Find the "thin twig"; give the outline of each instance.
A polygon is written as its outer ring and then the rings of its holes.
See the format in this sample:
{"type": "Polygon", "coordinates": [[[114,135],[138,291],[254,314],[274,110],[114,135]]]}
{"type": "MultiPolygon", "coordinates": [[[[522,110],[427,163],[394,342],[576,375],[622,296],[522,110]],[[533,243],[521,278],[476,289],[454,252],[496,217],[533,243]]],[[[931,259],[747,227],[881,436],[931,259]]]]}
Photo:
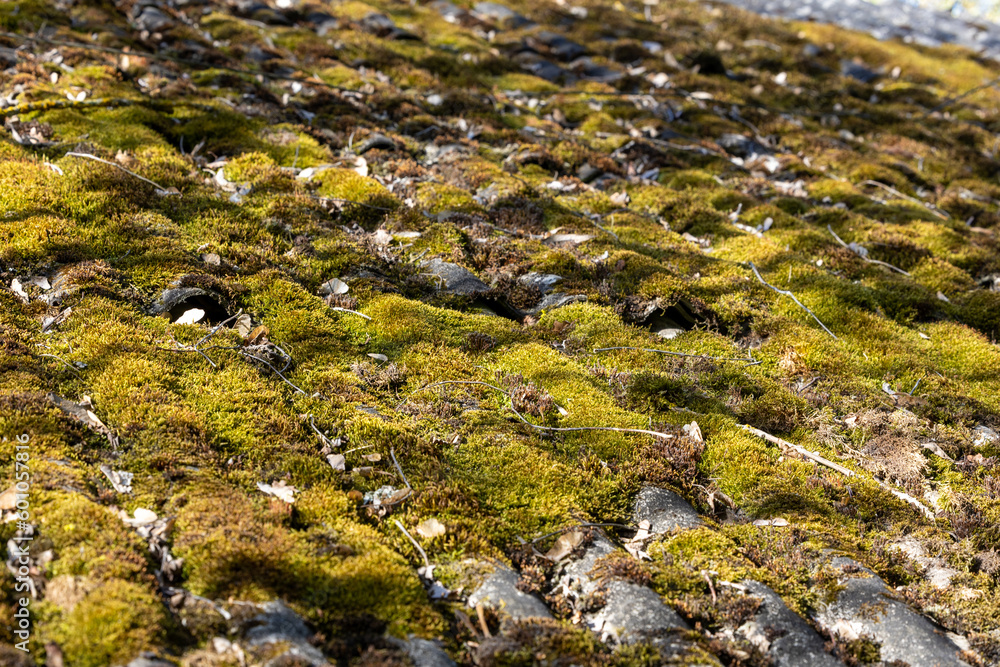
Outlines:
{"type": "Polygon", "coordinates": [[[58,360],[68,367],[76,376],[82,380],[83,378],[71,364],[60,357],[56,355],[52,354],[44,353],[39,353],[39,356],[45,357],[49,357],[54,358],[58,360]]]}
{"type": "Polygon", "coordinates": [[[236,314],[228,318],[222,322],[216,325],[203,337],[194,345],[195,348],[199,348],[206,342],[212,338],[221,329],[230,322],[239,318],[243,314],[243,310],[241,307],[236,314]]]}
{"type": "Polygon", "coordinates": [[[794,452],[803,457],[830,468],[847,476],[856,476],[855,472],[820,455],[799,445],[795,444],[772,435],[766,432],[748,425],[743,425],[744,429],[763,439],[779,446],[783,453],[787,453],[794,452]]]}
{"type": "Polygon", "coordinates": [[[397,460],[394,452],[394,448],[390,447],[390,453],[391,459],[404,483],[408,489],[412,489],[412,488],[401,467],[397,460]]]}
{"type": "Polygon", "coordinates": [[[316,427],[312,414],[310,414],[309,419],[310,425],[312,429],[320,438],[324,445],[332,449],[335,445],[325,434],[316,427]]]}
{"type": "Polygon", "coordinates": [[[307,393],[287,379],[282,372],[277,369],[266,360],[244,351],[238,351],[239,354],[251,358],[264,364],[279,376],[283,381],[302,395],[307,395],[307,393]]]}
{"type": "MultiPolygon", "coordinates": [[[[415,393],[435,387],[453,384],[474,385],[481,385],[495,390],[503,394],[509,401],[509,407],[518,419],[531,428],[542,431],[563,432],[598,431],[608,431],[613,432],[643,434],[666,439],[672,439],[673,435],[650,430],[619,427],[588,426],[580,427],[552,427],[536,425],[530,421],[514,407],[512,396],[505,390],[492,384],[480,381],[440,381],[425,386],[412,392],[415,393]]],[[[401,407],[409,397],[406,398],[397,408],[401,407]]]]}
{"type": "Polygon", "coordinates": [[[582,217],[589,220],[596,228],[604,232],[612,237],[616,242],[620,242],[620,239],[616,233],[606,228],[597,222],[596,218],[600,218],[599,214],[593,214],[597,217],[591,217],[581,214],[582,217]]]}
{"type": "Polygon", "coordinates": [[[204,358],[208,361],[213,368],[217,368],[217,364],[213,360],[199,348],[196,347],[192,349],[200,354],[204,358]]]}
{"type": "Polygon", "coordinates": [[[907,276],[911,276],[908,272],[886,262],[871,258],[855,249],[841,239],[828,223],[827,228],[837,241],[841,245],[852,252],[857,256],[866,262],[883,266],[907,276]]]}
{"type": "Polygon", "coordinates": [[[759,281],[765,286],[779,294],[790,297],[797,305],[811,315],[816,322],[834,339],[838,340],[837,336],[825,326],[811,310],[805,306],[795,297],[793,293],[787,290],[782,290],[771,285],[764,280],[753,262],[749,262],[750,267],[759,281]]]}
{"type": "Polygon", "coordinates": [[[860,183],[862,185],[870,185],[879,187],[896,196],[922,206],[941,219],[948,219],[951,217],[945,212],[941,211],[927,203],[903,193],[892,187],[880,182],[872,180],[867,180],[860,183]]]}
{"type": "Polygon", "coordinates": [[[155,182],[125,168],[115,163],[98,157],[89,153],[67,152],[66,156],[90,159],[116,168],[142,181],[154,186],[159,194],[164,196],[178,194],[169,191],[155,182]]]}
{"type": "Polygon", "coordinates": [[[798,394],[808,388],[812,386],[822,378],[822,376],[815,376],[806,383],[795,390],[795,393],[798,394]]]}
{"type": "Polygon", "coordinates": [[[281,372],[285,372],[291,366],[292,362],[292,358],[285,350],[275,343],[271,341],[268,341],[271,346],[272,346],[280,352],[286,360],[286,364],[281,370],[281,372]]]}
{"type": "MultiPolygon", "coordinates": [[[[819,464],[832,469],[848,477],[857,477],[857,473],[818,454],[801,446],[782,439],[748,425],[741,425],[744,429],[759,437],[775,444],[785,453],[796,453],[819,464]]],[[[895,488],[884,482],[873,478],[874,482],[893,495],[916,508],[932,521],[936,518],[934,514],[928,507],[912,496],[895,488]]]]}
{"type": "Polygon", "coordinates": [[[368,320],[373,320],[370,316],[364,314],[356,311],[341,307],[336,307],[330,306],[331,310],[353,314],[359,316],[368,320]]]}
{"type": "Polygon", "coordinates": [[[651,352],[674,356],[696,358],[723,361],[751,362],[747,365],[756,365],[762,362],[754,360],[751,357],[745,358],[731,358],[717,357],[708,355],[685,353],[650,348],[623,346],[614,346],[616,347],[596,348],[592,352],[598,352],[618,350],[629,350],[651,352]]]}
{"type": "Polygon", "coordinates": [[[484,636],[490,639],[491,634],[486,621],[484,609],[482,602],[478,602],[476,606],[476,610],[478,619],[484,636]]]}
{"type": "Polygon", "coordinates": [[[710,576],[707,570],[702,570],[701,572],[702,576],[707,583],[710,591],[713,604],[717,604],[717,594],[714,586],[710,576]]]}
{"type": "Polygon", "coordinates": [[[995,86],[1000,83],[1000,76],[970,89],[956,96],[947,98],[936,106],[924,113],[921,117],[926,118],[936,112],[940,111],[946,107],[975,93],[995,86]]]}
{"type": "Polygon", "coordinates": [[[393,519],[395,524],[409,540],[419,552],[424,562],[426,568],[430,568],[430,562],[425,551],[423,549],[406,529],[398,519],[393,519]]]}

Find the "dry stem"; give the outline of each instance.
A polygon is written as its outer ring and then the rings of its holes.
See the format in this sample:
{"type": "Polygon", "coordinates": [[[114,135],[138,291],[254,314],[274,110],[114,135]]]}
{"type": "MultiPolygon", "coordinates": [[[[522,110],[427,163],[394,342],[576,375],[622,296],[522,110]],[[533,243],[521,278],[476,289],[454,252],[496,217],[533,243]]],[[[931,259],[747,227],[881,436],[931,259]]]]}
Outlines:
{"type": "Polygon", "coordinates": [[[838,337],[824,325],[814,313],[797,299],[793,293],[788,290],[782,290],[771,285],[764,280],[753,262],[748,263],[758,280],[765,286],[779,294],[790,297],[797,305],[811,315],[816,322],[834,339],[838,341],[838,337]]]}
{"type": "Polygon", "coordinates": [[[67,152],[65,156],[69,156],[93,160],[116,168],[138,179],[155,187],[158,194],[165,196],[169,195],[180,194],[175,192],[171,192],[153,181],[131,171],[115,163],[98,157],[89,153],[67,152]]]}
{"type": "MultiPolygon", "coordinates": [[[[782,439],[748,425],[742,425],[744,429],[762,438],[779,446],[783,453],[789,454],[793,452],[803,457],[834,470],[848,477],[856,477],[857,473],[818,454],[801,446],[782,439]]],[[[898,498],[918,509],[931,521],[935,521],[935,515],[928,507],[912,496],[896,489],[888,484],[877,479],[873,479],[878,485],[898,498]]]]}
{"type": "Polygon", "coordinates": [[[870,258],[856,251],[841,239],[833,230],[831,225],[827,225],[828,229],[840,245],[851,251],[865,262],[880,265],[907,276],[911,276],[908,272],[886,262],[870,258]]]}

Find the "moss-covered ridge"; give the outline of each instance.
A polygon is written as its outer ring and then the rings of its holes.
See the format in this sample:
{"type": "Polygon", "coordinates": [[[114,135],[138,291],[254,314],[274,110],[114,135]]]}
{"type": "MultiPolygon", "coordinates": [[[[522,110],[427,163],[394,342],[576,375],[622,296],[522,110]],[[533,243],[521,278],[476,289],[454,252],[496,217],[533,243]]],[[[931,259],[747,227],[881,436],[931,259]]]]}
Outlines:
{"type": "MultiPolygon", "coordinates": [[[[381,2],[236,6],[12,0],[0,6],[5,45],[22,48],[0,77],[8,129],[0,147],[0,444],[5,479],[14,480],[14,434],[30,434],[34,544],[37,587],[31,655],[38,664],[54,645],[69,665],[124,664],[147,649],[172,661],[206,665],[214,637],[228,635],[223,610],[280,599],[309,623],[313,644],[340,665],[408,660],[388,637],[437,637],[460,664],[473,662],[482,628],[460,601],[476,582],[469,561],[510,562],[530,574],[521,541],[588,522],[630,526],[635,493],[644,485],[671,486],[702,510],[708,525],[652,547],[646,580],[697,629],[701,649],[736,660],[716,633],[723,619],[709,580],[758,579],[808,617],[834,586],[821,564],[832,549],[871,567],[910,603],[968,641],[984,664],[997,661],[1000,489],[996,469],[1000,407],[997,91],[990,89],[932,111],[997,69],[963,51],[882,42],[825,26],[784,24],[691,3],[510,3],[511,15],[489,6],[381,2]],[[937,589],[891,544],[911,536],[957,571],[948,588],[937,589]],[[695,420],[706,438],[702,449],[632,432],[539,430],[519,422],[504,391],[527,420],[553,428],[599,426],[676,433],[695,420]],[[791,456],[740,427],[744,423],[791,440],[858,472],[850,478],[791,456]],[[489,290],[457,295],[424,263],[436,258],[465,267],[489,290]],[[396,520],[420,542],[454,599],[432,600],[415,569],[424,563],[396,520]],[[139,507],[157,512],[163,536],[122,522],[139,507]],[[877,76],[867,83],[842,75],[842,62],[856,58],[877,76]],[[129,494],[116,490],[101,466],[134,474],[129,494]],[[291,505],[257,487],[281,482],[297,489],[291,505]],[[907,492],[937,514],[931,521],[885,488],[907,492]],[[822,322],[757,280],[751,262],[772,287],[790,291],[822,322]],[[442,522],[445,534],[425,538],[415,528],[430,518],[442,522]],[[198,324],[173,323],[192,307],[206,312],[198,324]],[[788,520],[785,530],[751,524],[774,517],[788,520]],[[165,570],[162,547],[180,563],[165,570]]],[[[544,631],[513,630],[497,661],[655,664],[654,649],[607,649],[556,608],[558,618],[544,631]]],[[[0,628],[10,626],[18,594],[4,578],[0,628]]],[[[5,543],[18,528],[12,520],[0,528],[5,543]]],[[[842,655],[868,654],[846,641],[842,655]]]]}

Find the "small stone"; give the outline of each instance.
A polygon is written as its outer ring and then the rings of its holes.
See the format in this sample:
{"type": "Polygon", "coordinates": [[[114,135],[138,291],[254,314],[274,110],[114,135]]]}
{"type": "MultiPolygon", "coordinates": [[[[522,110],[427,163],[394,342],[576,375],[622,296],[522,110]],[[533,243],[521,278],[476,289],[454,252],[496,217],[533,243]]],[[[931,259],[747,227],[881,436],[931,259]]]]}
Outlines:
{"type": "Polygon", "coordinates": [[[761,144],[754,140],[739,134],[731,133],[727,133],[720,136],[716,143],[732,155],[743,158],[749,158],[755,155],[765,155],[770,154],[770,150],[761,144]]]}
{"type": "Polygon", "coordinates": [[[891,597],[891,592],[884,582],[871,571],[850,558],[837,556],[830,564],[844,575],[838,578],[840,589],[834,601],[821,603],[816,619],[821,628],[849,642],[864,636],[879,644],[881,659],[887,662],[896,660],[904,662],[913,667],[933,667],[941,665],[953,665],[957,667],[970,667],[960,658],[961,649],[937,628],[934,623],[902,602],[891,597]]]}
{"type": "Polygon", "coordinates": [[[430,640],[412,637],[407,640],[402,640],[386,636],[387,640],[400,647],[413,662],[416,667],[455,667],[455,663],[438,644],[430,640]]]}
{"type": "Polygon", "coordinates": [[[371,134],[358,148],[357,152],[359,155],[373,149],[388,150],[396,150],[397,146],[394,141],[382,134],[378,133],[371,134]]]}
{"type": "Polygon", "coordinates": [[[544,294],[550,293],[556,283],[563,279],[561,276],[553,274],[543,274],[535,272],[531,272],[518,278],[519,281],[529,286],[536,287],[544,294]]]}
{"type": "Polygon", "coordinates": [[[515,28],[524,26],[531,23],[531,21],[515,11],[501,4],[494,2],[479,2],[474,7],[472,11],[473,15],[480,20],[494,22],[505,28],[515,28]]]}
{"type": "Polygon", "coordinates": [[[736,630],[737,634],[750,641],[773,660],[775,667],[798,667],[803,664],[818,667],[837,667],[843,664],[825,651],[825,641],[804,619],[787,607],[782,598],[764,584],[751,580],[740,582],[751,595],[761,600],[762,604],[752,619],[736,630]]]}
{"type": "Polygon", "coordinates": [[[672,491],[656,487],[646,487],[639,491],[635,506],[634,520],[637,524],[642,521],[649,521],[651,534],[670,532],[676,529],[686,529],[698,527],[704,523],[695,510],[688,502],[672,491]]]}
{"type": "Polygon", "coordinates": [[[156,513],[145,508],[138,508],[134,510],[133,515],[134,519],[131,520],[132,525],[137,526],[147,525],[156,521],[158,517],[156,513]]]}
{"type": "Polygon", "coordinates": [[[685,329],[671,328],[667,328],[658,331],[657,334],[660,337],[666,339],[671,339],[675,338],[685,332],[685,329]]]}
{"type": "Polygon", "coordinates": [[[650,589],[631,582],[617,580],[610,582],[606,587],[605,593],[606,605],[587,621],[592,629],[601,635],[602,640],[630,644],[661,637],[666,630],[686,630],[688,626],[675,611],[666,605],[657,593],[650,589]]]}
{"type": "Polygon", "coordinates": [[[849,60],[843,60],[841,63],[841,73],[846,76],[853,78],[863,83],[870,83],[880,76],[878,73],[863,65],[849,60]]]}
{"type": "Polygon", "coordinates": [[[152,6],[146,6],[141,8],[135,16],[134,22],[138,29],[153,32],[161,31],[169,27],[173,24],[173,20],[162,11],[156,7],[152,6]]]}
{"type": "Polygon", "coordinates": [[[249,620],[243,633],[244,641],[240,644],[246,647],[252,656],[257,657],[267,656],[268,664],[304,664],[316,667],[330,664],[320,650],[310,644],[309,640],[313,635],[301,617],[279,600],[275,600],[258,605],[260,613],[249,620]],[[280,655],[274,655],[275,650],[279,651],[280,655]]]}
{"type": "Polygon", "coordinates": [[[484,581],[481,585],[468,599],[468,606],[474,608],[480,604],[491,607],[500,612],[509,616],[515,620],[521,620],[529,618],[552,618],[551,614],[543,602],[533,596],[521,591],[517,588],[519,577],[513,570],[499,569],[484,581]]]}
{"type": "Polygon", "coordinates": [[[589,183],[593,181],[603,174],[604,171],[588,163],[586,163],[578,169],[576,177],[585,183],[589,183]]]}
{"type": "Polygon", "coordinates": [[[539,48],[543,51],[561,60],[568,61],[573,60],[586,52],[586,48],[559,34],[549,31],[541,31],[528,39],[528,44],[539,48]]]}
{"type": "Polygon", "coordinates": [[[425,273],[429,273],[433,278],[434,283],[444,292],[449,294],[473,296],[489,291],[489,287],[468,270],[458,265],[437,258],[421,263],[425,273]]]}

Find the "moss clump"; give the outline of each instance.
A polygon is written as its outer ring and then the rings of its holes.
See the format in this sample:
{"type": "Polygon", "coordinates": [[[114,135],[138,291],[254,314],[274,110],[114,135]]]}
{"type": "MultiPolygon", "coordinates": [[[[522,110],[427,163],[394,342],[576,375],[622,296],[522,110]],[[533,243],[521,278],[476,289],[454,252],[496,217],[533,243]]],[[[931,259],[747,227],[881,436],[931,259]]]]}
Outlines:
{"type": "MultiPolygon", "coordinates": [[[[61,64],[40,51],[0,73],[0,87],[21,102],[59,101],[60,108],[20,111],[9,127],[42,143],[0,141],[0,457],[8,485],[16,472],[13,433],[31,434],[33,519],[50,599],[38,605],[37,651],[53,640],[72,664],[125,664],[147,648],[194,665],[226,626],[212,606],[177,589],[231,606],[281,599],[306,621],[317,646],[340,665],[404,660],[390,636],[435,638],[460,663],[642,665],[664,660],[645,644],[614,650],[569,621],[504,625],[487,613],[488,642],[462,605],[485,561],[510,561],[534,593],[550,592],[560,564],[523,555],[581,524],[602,523],[612,541],[631,538],[636,492],[648,485],[674,488],[696,507],[705,523],[648,541],[649,563],[612,556],[597,574],[650,586],[695,627],[686,661],[758,661],[748,646],[719,639],[755,611],[753,599],[732,597],[723,582],[762,580],[807,617],[840,590],[825,555],[846,554],[873,570],[912,604],[980,647],[997,624],[995,558],[1000,502],[991,429],[1000,429],[1000,297],[993,131],[999,94],[991,88],[932,109],[991,76],[979,58],[957,48],[930,50],[811,24],[787,25],[689,3],[666,3],[651,15],[598,4],[570,20],[559,2],[509,5],[536,25],[513,18],[492,30],[460,8],[362,3],[238,14],[216,2],[174,6],[162,27],[143,34],[137,8],[77,3],[61,15],[37,0],[14,0],[0,5],[0,24],[25,35],[45,24],[67,42],[100,43],[111,51],[63,49],[61,64]],[[891,544],[915,538],[959,571],[954,588],[935,590],[891,544]],[[156,536],[184,566],[166,574],[148,539],[118,518],[141,507],[156,512],[170,528],[156,536]],[[839,72],[845,52],[900,75],[873,86],[846,82],[839,72]],[[851,469],[851,476],[804,461],[742,426],[764,429],[851,469]],[[486,284],[467,293],[425,272],[433,257],[460,265],[486,284]],[[723,134],[751,135],[775,157],[750,159],[723,134]],[[552,52],[554,33],[585,47],[588,61],[552,52]],[[133,474],[131,493],[114,490],[104,466],[133,474]],[[939,516],[933,521],[885,487],[909,493],[939,516]],[[154,313],[179,290],[191,290],[168,317],[154,313]],[[430,595],[432,576],[455,592],[447,601],[430,595]],[[189,306],[207,311],[195,323],[175,324],[189,306]],[[145,43],[183,60],[141,55],[145,43]],[[626,93],[668,83],[653,97],[626,93]],[[805,38],[822,47],[800,58],[805,38]]],[[[841,654],[874,660],[871,646],[841,646],[841,654]]],[[[11,621],[13,596],[5,589],[0,624],[11,621]]],[[[0,539],[13,539],[18,523],[6,521],[0,539]]]]}
{"type": "Polygon", "coordinates": [[[164,627],[168,621],[165,610],[158,596],[147,586],[121,580],[110,580],[98,586],[66,613],[50,635],[59,645],[68,661],[86,667],[94,667],[124,662],[131,659],[142,651],[160,648],[165,637],[164,627]]]}

